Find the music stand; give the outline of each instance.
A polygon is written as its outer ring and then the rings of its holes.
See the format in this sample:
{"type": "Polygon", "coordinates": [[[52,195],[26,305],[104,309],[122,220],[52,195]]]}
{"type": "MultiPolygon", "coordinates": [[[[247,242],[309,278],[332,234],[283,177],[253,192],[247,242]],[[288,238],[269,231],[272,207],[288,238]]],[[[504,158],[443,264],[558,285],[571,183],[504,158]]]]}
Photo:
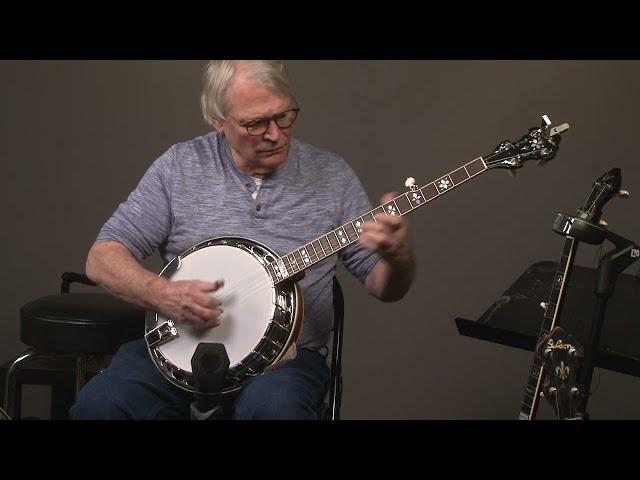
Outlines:
{"type": "MultiPolygon", "coordinates": [[[[547,300],[557,265],[554,261],[542,261],[533,264],[487,309],[477,321],[461,318],[455,319],[459,334],[534,352],[542,324],[544,313],[539,304],[547,300]]],[[[640,277],[628,274],[620,274],[617,278],[615,293],[608,301],[606,315],[594,361],[595,366],[625,374],[640,377],[640,277]]],[[[596,283],[596,269],[574,266],[569,287],[566,294],[560,325],[583,345],[587,342],[596,302],[594,291],[596,283]]]]}

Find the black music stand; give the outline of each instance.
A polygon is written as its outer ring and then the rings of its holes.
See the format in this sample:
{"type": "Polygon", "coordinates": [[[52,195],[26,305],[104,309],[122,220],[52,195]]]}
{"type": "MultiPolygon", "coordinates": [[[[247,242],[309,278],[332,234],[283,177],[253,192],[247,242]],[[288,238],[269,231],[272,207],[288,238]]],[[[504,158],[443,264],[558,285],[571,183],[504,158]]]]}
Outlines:
{"type": "MultiPolygon", "coordinates": [[[[531,265],[504,293],[497,301],[493,303],[477,321],[461,318],[455,319],[459,334],[534,352],[544,315],[539,303],[547,301],[558,262],[542,261],[531,265]]],[[[640,275],[622,274],[617,277],[615,293],[608,302],[606,315],[594,364],[598,367],[626,374],[640,377],[640,275]]],[[[588,338],[596,300],[594,293],[596,270],[584,267],[574,266],[563,306],[560,325],[580,343],[584,345],[588,338]]]]}

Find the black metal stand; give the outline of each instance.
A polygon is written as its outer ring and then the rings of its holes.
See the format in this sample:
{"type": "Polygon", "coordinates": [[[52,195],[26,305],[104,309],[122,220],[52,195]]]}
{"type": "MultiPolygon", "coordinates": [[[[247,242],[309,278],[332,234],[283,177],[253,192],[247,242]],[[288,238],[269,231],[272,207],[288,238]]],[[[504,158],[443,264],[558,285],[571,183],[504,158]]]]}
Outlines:
{"type": "MultiPolygon", "coordinates": [[[[585,354],[577,383],[588,394],[594,367],[606,369],[629,375],[640,377],[640,323],[637,318],[640,307],[640,275],[620,273],[638,259],[640,252],[637,245],[596,225],[577,219],[567,218],[572,221],[571,229],[559,232],[586,243],[601,244],[606,238],[615,244],[615,249],[603,256],[598,269],[575,266],[572,275],[571,285],[567,292],[560,324],[583,346],[585,354]],[[607,322],[603,322],[606,311],[607,322]]],[[[540,303],[548,298],[558,263],[551,261],[542,261],[529,266],[476,321],[459,317],[455,319],[459,334],[487,341],[534,352],[543,319],[540,303]]],[[[588,395],[584,395],[581,399],[582,411],[586,410],[588,395]]]]}
{"type": "Polygon", "coordinates": [[[192,420],[219,420],[223,418],[222,391],[226,374],[228,370],[230,362],[224,345],[219,343],[200,343],[193,355],[191,362],[195,387],[194,396],[190,411],[192,420]]]}
{"type": "Polygon", "coordinates": [[[574,217],[571,222],[568,234],[577,239],[587,243],[600,244],[607,240],[611,241],[616,247],[603,256],[597,270],[595,290],[596,300],[593,318],[587,339],[584,345],[584,357],[578,379],[579,391],[582,398],[579,409],[583,418],[588,420],[587,406],[593,373],[596,352],[599,345],[608,301],[613,295],[617,278],[623,271],[637,260],[640,255],[640,247],[633,242],[596,225],[574,217]]]}

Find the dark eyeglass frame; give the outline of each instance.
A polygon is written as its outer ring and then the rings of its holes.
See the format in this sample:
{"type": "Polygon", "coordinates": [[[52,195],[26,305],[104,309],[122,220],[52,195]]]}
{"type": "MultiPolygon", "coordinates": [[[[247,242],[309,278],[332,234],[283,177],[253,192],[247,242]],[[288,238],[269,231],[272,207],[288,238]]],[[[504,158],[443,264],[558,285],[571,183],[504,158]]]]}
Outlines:
{"type": "Polygon", "coordinates": [[[296,108],[291,108],[267,118],[258,119],[247,123],[241,123],[229,115],[226,116],[233,119],[239,126],[244,127],[249,135],[256,136],[263,135],[269,128],[272,121],[281,129],[289,128],[295,123],[300,107],[294,107],[296,108]],[[291,122],[285,125],[281,125],[279,122],[287,119],[288,112],[295,112],[295,115],[291,121],[291,122]]]}

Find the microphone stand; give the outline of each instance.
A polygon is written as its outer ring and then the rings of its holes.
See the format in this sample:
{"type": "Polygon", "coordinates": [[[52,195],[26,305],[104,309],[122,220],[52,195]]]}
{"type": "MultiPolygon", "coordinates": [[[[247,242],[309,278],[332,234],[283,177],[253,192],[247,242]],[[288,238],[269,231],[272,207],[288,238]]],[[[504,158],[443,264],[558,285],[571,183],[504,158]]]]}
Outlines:
{"type": "Polygon", "coordinates": [[[220,343],[203,343],[198,344],[191,360],[195,388],[193,401],[190,408],[191,420],[218,420],[223,418],[223,408],[221,400],[221,393],[229,366],[230,361],[224,345],[220,343]]]}

